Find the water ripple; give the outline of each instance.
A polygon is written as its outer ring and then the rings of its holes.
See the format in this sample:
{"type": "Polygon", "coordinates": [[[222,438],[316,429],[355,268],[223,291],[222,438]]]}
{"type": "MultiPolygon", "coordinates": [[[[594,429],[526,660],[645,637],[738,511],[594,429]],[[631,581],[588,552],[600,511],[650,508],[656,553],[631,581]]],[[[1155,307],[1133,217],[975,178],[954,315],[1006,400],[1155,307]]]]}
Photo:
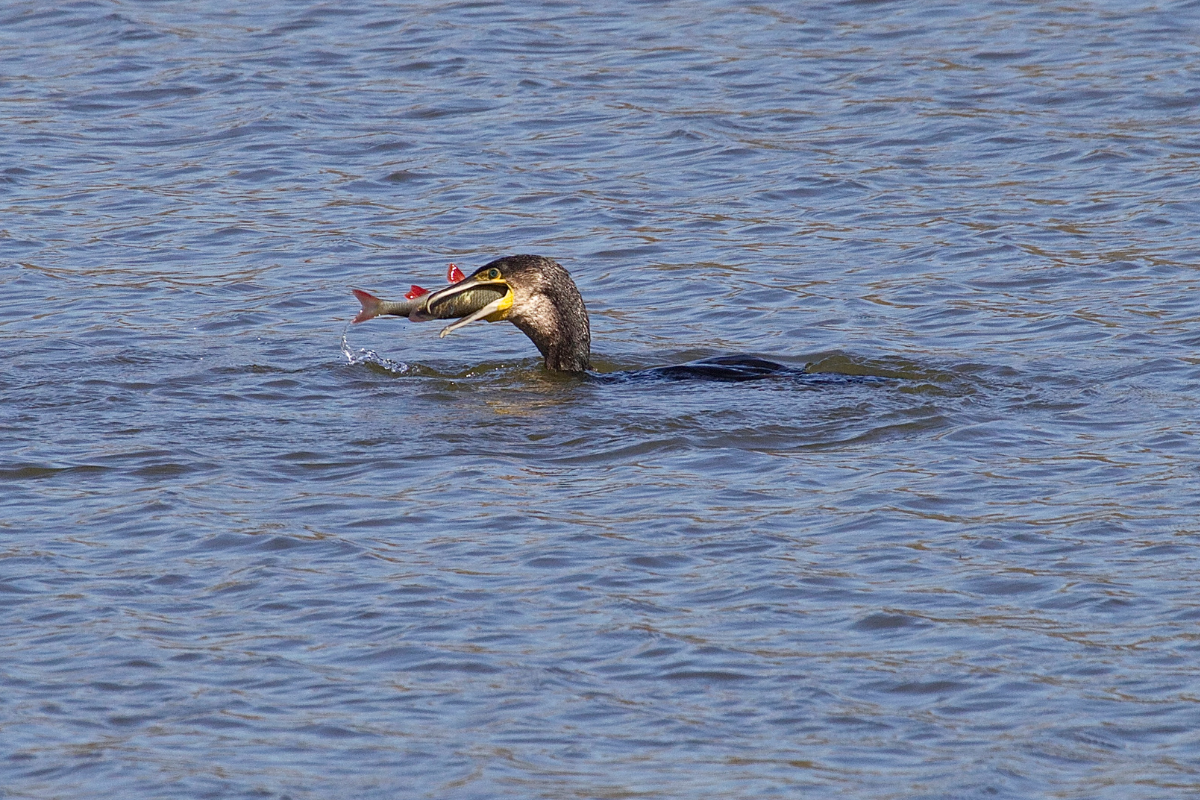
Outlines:
{"type": "Polygon", "coordinates": [[[1196,793],[1194,676],[1197,338],[1196,91],[1184,66],[1197,48],[1189,8],[989,6],[854,2],[795,8],[701,0],[673,5],[198,6],[12,5],[0,11],[2,116],[0,452],[0,606],[5,616],[6,788],[20,796],[512,796],[1165,797],[1196,793]],[[447,260],[470,266],[515,251],[549,253],[572,270],[591,311],[597,372],[590,380],[546,375],[530,342],[508,325],[475,325],[449,338],[399,319],[350,328],[352,284],[394,295],[440,281],[447,260]],[[785,365],[786,377],[735,383],[664,379],[677,364],[747,352],[785,365]]]}

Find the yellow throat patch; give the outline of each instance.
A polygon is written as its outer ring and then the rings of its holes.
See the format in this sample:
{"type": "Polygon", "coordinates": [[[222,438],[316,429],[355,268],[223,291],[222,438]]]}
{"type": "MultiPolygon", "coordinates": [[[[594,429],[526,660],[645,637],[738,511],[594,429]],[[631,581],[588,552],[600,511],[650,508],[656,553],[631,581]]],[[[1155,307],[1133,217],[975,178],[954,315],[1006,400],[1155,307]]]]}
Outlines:
{"type": "Polygon", "coordinates": [[[506,293],[499,303],[497,310],[483,318],[485,320],[489,322],[502,321],[507,319],[511,308],[513,304],[513,292],[509,287],[506,293]]]}

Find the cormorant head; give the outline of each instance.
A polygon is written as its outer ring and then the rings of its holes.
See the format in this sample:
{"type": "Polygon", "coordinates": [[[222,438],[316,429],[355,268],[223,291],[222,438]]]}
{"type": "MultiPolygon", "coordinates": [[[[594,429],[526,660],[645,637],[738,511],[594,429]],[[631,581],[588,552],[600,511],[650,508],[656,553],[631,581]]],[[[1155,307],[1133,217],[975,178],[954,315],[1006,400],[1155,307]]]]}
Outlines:
{"type": "Polygon", "coordinates": [[[552,259],[534,255],[515,255],[494,260],[459,282],[432,294],[426,304],[431,308],[445,300],[482,287],[504,291],[503,295],[445,328],[441,337],[480,318],[490,322],[504,320],[512,322],[532,340],[543,356],[546,368],[551,371],[582,372],[590,368],[590,328],[586,308],[577,287],[564,268],[552,259]]]}

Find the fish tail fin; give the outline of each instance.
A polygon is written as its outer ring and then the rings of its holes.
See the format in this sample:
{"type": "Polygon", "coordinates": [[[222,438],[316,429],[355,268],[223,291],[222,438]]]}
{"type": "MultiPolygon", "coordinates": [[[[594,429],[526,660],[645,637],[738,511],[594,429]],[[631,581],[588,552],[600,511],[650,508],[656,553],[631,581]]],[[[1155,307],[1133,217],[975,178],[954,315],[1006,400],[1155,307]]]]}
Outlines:
{"type": "Polygon", "coordinates": [[[365,291],[355,289],[351,291],[360,302],[363,308],[352,321],[354,323],[359,323],[367,321],[374,318],[380,314],[381,299],[365,291]]]}

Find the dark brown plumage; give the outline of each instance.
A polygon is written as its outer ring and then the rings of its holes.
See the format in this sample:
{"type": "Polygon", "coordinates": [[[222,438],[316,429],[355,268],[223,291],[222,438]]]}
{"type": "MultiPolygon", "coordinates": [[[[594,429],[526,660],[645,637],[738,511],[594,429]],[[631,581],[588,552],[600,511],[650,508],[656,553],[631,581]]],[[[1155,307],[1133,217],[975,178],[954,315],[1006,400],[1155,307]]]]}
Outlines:
{"type": "Polygon", "coordinates": [[[500,269],[504,279],[513,290],[513,302],[507,318],[531,339],[543,356],[546,368],[551,371],[582,372],[590,369],[590,327],[588,314],[580,292],[566,270],[558,263],[548,258],[532,255],[516,255],[495,260],[477,271],[485,274],[492,268],[500,269]]]}

